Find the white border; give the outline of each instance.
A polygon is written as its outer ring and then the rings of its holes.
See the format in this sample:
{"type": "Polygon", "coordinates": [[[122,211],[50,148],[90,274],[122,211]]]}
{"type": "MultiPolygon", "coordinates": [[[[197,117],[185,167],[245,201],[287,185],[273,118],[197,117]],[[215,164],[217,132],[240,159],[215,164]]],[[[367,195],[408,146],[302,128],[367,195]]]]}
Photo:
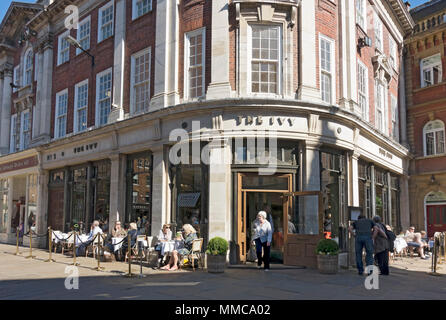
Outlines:
{"type": "Polygon", "coordinates": [[[76,135],[76,133],[85,131],[86,130],[80,131],[79,132],[77,124],[78,120],[78,111],[77,107],[78,97],[78,88],[86,84],[87,86],[87,103],[86,107],[87,113],[87,120],[86,129],[88,126],[88,120],[89,98],[90,92],[89,83],[88,79],[87,79],[80,82],[75,85],[74,108],[73,106],[74,113],[73,118],[73,131],[76,135]]]}
{"type": "Polygon", "coordinates": [[[69,103],[68,96],[68,88],[65,89],[56,93],[56,100],[54,120],[54,138],[57,139],[61,138],[66,136],[67,132],[66,132],[68,120],[67,114],[68,116],[68,107],[69,103]],[[67,111],[66,116],[67,118],[65,130],[65,135],[61,136],[59,136],[58,127],[58,115],[59,101],[59,97],[65,94],[66,94],[67,94],[67,111]]]}
{"type": "MultiPolygon", "coordinates": [[[[135,62],[136,58],[137,58],[148,53],[149,55],[149,80],[148,78],[149,86],[149,99],[151,95],[150,89],[151,83],[151,47],[147,47],[147,48],[135,53],[131,56],[131,69],[130,78],[131,76],[130,83],[130,114],[132,115],[136,114],[135,111],[135,105],[134,82],[135,62]]],[[[139,112],[142,113],[146,111],[146,110],[139,112]]]]}
{"type": "Polygon", "coordinates": [[[105,75],[109,73],[111,74],[111,79],[110,106],[110,110],[111,112],[113,93],[113,67],[111,67],[97,74],[96,75],[96,92],[95,113],[95,126],[98,127],[106,125],[107,123],[101,125],[99,122],[99,106],[100,82],[100,78],[105,75]]]}
{"type": "Polygon", "coordinates": [[[112,32],[111,36],[106,38],[102,39],[101,34],[102,25],[100,24],[102,19],[102,15],[103,11],[107,9],[111,6],[114,6],[114,0],[112,0],[106,4],[99,9],[98,12],[98,21],[97,25],[98,33],[97,43],[100,43],[105,40],[109,38],[114,36],[114,32],[115,16],[115,8],[113,8],[112,28],[112,32]]]}

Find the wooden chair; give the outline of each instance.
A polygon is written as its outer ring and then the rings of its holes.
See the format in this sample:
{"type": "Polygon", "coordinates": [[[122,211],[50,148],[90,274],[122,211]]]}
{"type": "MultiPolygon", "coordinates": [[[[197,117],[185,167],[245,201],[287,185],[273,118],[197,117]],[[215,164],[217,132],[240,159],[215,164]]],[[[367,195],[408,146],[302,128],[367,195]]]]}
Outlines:
{"type": "Polygon", "coordinates": [[[54,248],[54,254],[55,252],[56,254],[58,245],[62,247],[62,242],[57,239],[56,240],[56,235],[58,238],[62,238],[61,233],[62,235],[62,232],[57,230],[53,230],[52,237],[52,248],[54,248]],[[58,240],[57,242],[55,241],[58,240]]]}
{"type": "Polygon", "coordinates": [[[71,234],[73,233],[69,233],[69,239],[61,243],[62,251],[62,255],[64,254],[64,250],[65,250],[69,251],[73,249],[74,245],[74,235],[71,234]]]}
{"type": "MultiPolygon", "coordinates": [[[[102,234],[97,234],[97,235],[93,242],[89,244],[86,248],[85,253],[85,257],[87,257],[89,253],[92,253],[94,260],[96,257],[96,252],[98,251],[99,245],[99,238],[101,235],[102,234]]],[[[101,243],[103,243],[103,241],[101,238],[101,243]]]]}
{"type": "MultiPolygon", "coordinates": [[[[130,258],[132,259],[137,258],[139,257],[138,246],[138,242],[140,241],[144,241],[146,240],[146,236],[144,235],[138,235],[135,243],[132,247],[130,251],[131,256],[130,258]]],[[[128,254],[126,251],[125,256],[125,261],[126,263],[128,258],[128,254]]],[[[145,254],[143,249],[143,254],[142,258],[145,259],[145,254]]]]}
{"type": "Polygon", "coordinates": [[[191,264],[194,271],[195,271],[195,266],[194,261],[195,257],[198,261],[198,265],[200,268],[200,262],[201,264],[201,269],[203,269],[204,264],[202,260],[203,256],[202,252],[203,238],[201,238],[193,240],[191,250],[189,254],[183,256],[179,255],[179,268],[181,269],[185,265],[184,261],[186,257],[187,261],[187,264],[191,264]]]}
{"type": "Polygon", "coordinates": [[[198,266],[199,268],[201,263],[201,269],[203,269],[203,264],[204,266],[203,259],[202,247],[203,245],[203,238],[198,238],[200,239],[195,239],[192,244],[192,248],[188,256],[188,259],[192,265],[193,269],[194,272],[195,270],[195,266],[194,259],[196,258],[198,262],[198,266]]]}

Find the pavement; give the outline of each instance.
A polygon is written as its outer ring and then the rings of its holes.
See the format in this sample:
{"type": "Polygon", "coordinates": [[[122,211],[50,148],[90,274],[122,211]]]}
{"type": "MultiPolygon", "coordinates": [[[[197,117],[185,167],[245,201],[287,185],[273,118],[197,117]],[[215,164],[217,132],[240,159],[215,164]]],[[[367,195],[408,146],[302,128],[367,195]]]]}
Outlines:
{"type": "MultiPolygon", "coordinates": [[[[0,300],[36,299],[43,300],[107,300],[112,299],[129,300],[288,300],[327,299],[331,300],[346,299],[362,300],[379,299],[391,300],[396,299],[411,300],[424,299],[429,300],[446,299],[446,264],[439,265],[438,276],[429,275],[431,265],[431,261],[418,258],[399,258],[391,263],[390,276],[380,276],[378,280],[379,289],[368,290],[365,286],[367,276],[359,276],[354,268],[342,269],[336,275],[324,275],[313,269],[300,268],[273,264],[269,272],[258,270],[252,265],[230,267],[226,269],[224,274],[211,274],[201,270],[184,269],[180,271],[173,272],[154,270],[148,267],[143,267],[144,278],[128,278],[124,276],[128,269],[128,265],[121,262],[100,263],[105,269],[101,271],[94,270],[98,262],[92,258],[78,257],[78,289],[67,289],[65,284],[73,286],[72,257],[53,253],[54,262],[45,262],[48,257],[48,251],[33,248],[34,259],[24,258],[29,255],[29,248],[20,247],[21,255],[13,255],[17,249],[12,245],[0,244],[0,300]]],[[[139,266],[133,264],[132,273],[139,274],[139,266]]]]}

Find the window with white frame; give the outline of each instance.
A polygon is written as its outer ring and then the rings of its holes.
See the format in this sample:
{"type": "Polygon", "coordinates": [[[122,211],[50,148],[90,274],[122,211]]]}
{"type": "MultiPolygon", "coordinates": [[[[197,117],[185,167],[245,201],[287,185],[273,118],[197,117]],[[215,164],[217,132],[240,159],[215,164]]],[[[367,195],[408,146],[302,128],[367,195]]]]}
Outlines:
{"type": "Polygon", "coordinates": [[[378,16],[377,14],[374,15],[375,41],[375,46],[382,54],[383,50],[383,26],[382,22],[378,16]]]}
{"type": "Polygon", "coordinates": [[[189,32],[185,35],[186,39],[185,54],[185,90],[184,95],[185,99],[192,99],[201,97],[204,95],[205,77],[205,27],[197,30],[189,32]]]}
{"type": "Polygon", "coordinates": [[[68,61],[69,61],[69,46],[70,46],[67,40],[67,38],[69,35],[69,31],[67,31],[59,36],[58,39],[58,65],[60,65],[68,61]]]}
{"type": "Polygon", "coordinates": [[[144,112],[148,110],[150,102],[150,66],[151,54],[150,47],[144,50],[133,55],[131,61],[131,114],[137,113],[144,112]]]}
{"type": "Polygon", "coordinates": [[[17,114],[15,114],[11,116],[11,123],[10,142],[10,153],[12,153],[16,152],[17,148],[17,114]]]}
{"type": "Polygon", "coordinates": [[[375,126],[379,131],[383,132],[387,132],[385,128],[386,128],[386,123],[385,118],[386,120],[385,111],[385,96],[386,98],[385,88],[382,82],[378,80],[375,80],[375,126]]]}
{"type": "Polygon", "coordinates": [[[81,132],[86,130],[87,126],[88,99],[88,79],[84,81],[75,85],[75,101],[74,122],[74,132],[76,133],[81,132]]]}
{"type": "Polygon", "coordinates": [[[320,38],[320,86],[321,90],[322,100],[327,103],[333,104],[334,100],[334,42],[333,40],[321,35],[320,38]]]}
{"type": "Polygon", "coordinates": [[[366,0],[356,0],[356,22],[363,30],[367,30],[366,25],[366,0]]]}
{"type": "Polygon", "coordinates": [[[399,122],[398,105],[398,101],[396,97],[392,95],[391,96],[391,102],[392,122],[392,136],[394,140],[399,141],[399,122]]]}
{"type": "Polygon", "coordinates": [[[251,93],[280,94],[280,58],[281,52],[280,47],[281,43],[280,39],[281,31],[280,27],[275,25],[257,25],[253,24],[251,28],[251,93]]]}
{"type": "Polygon", "coordinates": [[[104,71],[97,75],[96,92],[97,90],[96,99],[96,125],[99,126],[104,125],[108,123],[108,118],[111,108],[111,101],[112,79],[112,72],[111,68],[105,71],[104,71]]]}
{"type": "Polygon", "coordinates": [[[113,0],[101,8],[99,9],[98,30],[98,42],[100,42],[112,36],[113,36],[114,20],[114,3],[113,5],[114,0],[113,0]]]}
{"type": "Polygon", "coordinates": [[[442,82],[442,67],[441,54],[436,54],[436,55],[423,59],[420,66],[421,72],[421,87],[426,87],[432,85],[438,84],[438,83],[442,82]]]}
{"type": "Polygon", "coordinates": [[[133,21],[134,20],[147,13],[151,11],[152,9],[152,0],[133,0],[132,17],[133,21]]]}
{"type": "Polygon", "coordinates": [[[13,75],[13,84],[16,86],[13,88],[13,92],[16,92],[21,85],[20,69],[20,65],[18,65],[14,68],[13,75]]]}
{"type": "MultiPolygon", "coordinates": [[[[91,24],[91,20],[90,16],[89,16],[79,23],[79,25],[77,33],[77,39],[83,49],[87,50],[90,49],[90,38],[91,24]]],[[[83,51],[77,47],[76,51],[76,55],[80,54],[83,51]]]]}
{"type": "Polygon", "coordinates": [[[431,155],[444,154],[445,152],[445,127],[443,122],[439,120],[429,121],[423,128],[424,144],[424,154],[427,156],[431,155]]]}
{"type": "Polygon", "coordinates": [[[366,67],[360,62],[358,62],[358,100],[362,118],[367,121],[369,117],[368,93],[368,71],[366,67]]]}
{"type": "Polygon", "coordinates": [[[30,114],[29,110],[27,110],[21,113],[20,141],[20,150],[24,150],[28,148],[29,146],[31,137],[30,114]]]}
{"type": "Polygon", "coordinates": [[[32,81],[33,71],[33,53],[32,49],[30,49],[25,53],[24,66],[24,86],[26,86],[31,85],[32,81]]]}
{"type": "Polygon", "coordinates": [[[389,56],[390,61],[390,65],[395,69],[396,69],[397,55],[397,47],[396,43],[392,37],[390,35],[389,38],[389,44],[390,58],[389,56]]]}
{"type": "Polygon", "coordinates": [[[55,128],[55,132],[54,137],[56,138],[60,138],[65,136],[66,134],[67,114],[68,100],[68,90],[66,89],[56,94],[56,101],[55,128]]]}

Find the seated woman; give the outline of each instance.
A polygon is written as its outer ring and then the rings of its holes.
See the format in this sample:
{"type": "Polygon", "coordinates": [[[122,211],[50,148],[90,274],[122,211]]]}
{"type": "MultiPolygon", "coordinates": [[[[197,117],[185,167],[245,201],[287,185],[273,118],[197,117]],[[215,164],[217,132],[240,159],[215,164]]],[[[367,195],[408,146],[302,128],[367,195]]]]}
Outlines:
{"type": "Polygon", "coordinates": [[[130,235],[130,248],[132,248],[135,244],[139,233],[137,229],[137,224],[133,222],[131,224],[130,222],[129,230],[127,236],[123,240],[122,246],[121,248],[122,256],[120,257],[116,257],[116,260],[120,260],[118,261],[124,260],[124,258],[127,253],[129,246],[128,241],[128,235],[130,235]]]}
{"type": "Polygon", "coordinates": [[[127,236],[127,232],[121,227],[121,223],[120,221],[116,221],[115,224],[115,226],[112,231],[111,234],[108,235],[106,240],[107,244],[105,245],[109,252],[112,253],[114,252],[114,245],[112,242],[112,238],[123,238],[127,236]]]}
{"type": "Polygon", "coordinates": [[[176,242],[174,251],[173,251],[169,261],[167,265],[160,269],[171,271],[178,270],[179,255],[182,256],[189,254],[192,247],[193,240],[197,239],[197,234],[195,229],[189,224],[185,224],[183,227],[184,240],[180,240],[181,234],[177,234],[176,242]]]}
{"type": "Polygon", "coordinates": [[[162,253],[162,243],[164,242],[171,241],[172,237],[172,232],[170,229],[170,225],[168,224],[164,224],[158,235],[158,241],[156,245],[155,244],[155,249],[158,253],[158,267],[160,267],[161,261],[162,261],[164,257],[162,253]]]}

